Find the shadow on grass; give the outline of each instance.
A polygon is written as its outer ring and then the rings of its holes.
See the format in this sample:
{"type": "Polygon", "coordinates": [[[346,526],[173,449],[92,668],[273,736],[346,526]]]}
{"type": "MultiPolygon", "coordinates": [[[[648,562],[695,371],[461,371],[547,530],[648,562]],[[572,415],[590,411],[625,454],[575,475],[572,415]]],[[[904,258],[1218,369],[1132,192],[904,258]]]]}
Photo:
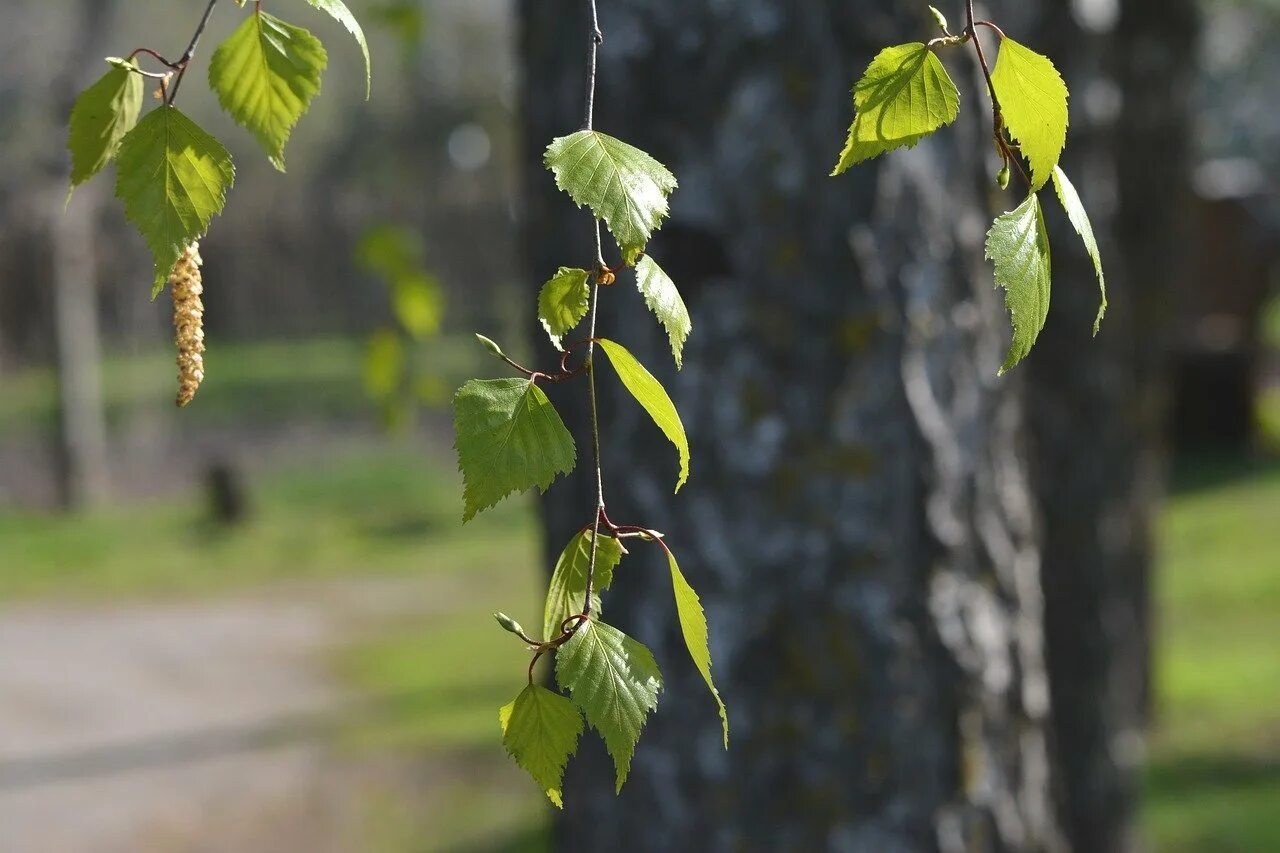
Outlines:
{"type": "Polygon", "coordinates": [[[1280,810],[1275,806],[1280,800],[1280,761],[1242,756],[1216,755],[1186,755],[1152,762],[1147,775],[1148,825],[1154,841],[1153,849],[1168,853],[1211,851],[1215,853],[1266,853],[1280,849],[1280,810]]]}
{"type": "Polygon", "coordinates": [[[1174,495],[1186,495],[1215,489],[1232,483],[1261,477],[1280,476],[1280,457],[1261,454],[1251,455],[1229,454],[1202,454],[1176,461],[1173,465],[1170,486],[1174,495]]]}

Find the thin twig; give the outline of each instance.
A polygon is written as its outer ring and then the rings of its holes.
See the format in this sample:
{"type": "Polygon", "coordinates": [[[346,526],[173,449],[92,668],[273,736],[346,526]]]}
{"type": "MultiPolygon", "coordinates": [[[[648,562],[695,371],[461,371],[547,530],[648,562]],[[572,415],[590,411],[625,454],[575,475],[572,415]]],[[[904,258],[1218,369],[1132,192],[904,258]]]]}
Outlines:
{"type": "MultiPolygon", "coordinates": [[[[583,612],[584,616],[591,617],[595,572],[597,563],[600,526],[605,507],[603,486],[601,440],[594,366],[594,357],[601,277],[607,269],[603,256],[603,239],[600,221],[597,217],[594,221],[594,233],[596,248],[596,269],[593,275],[589,327],[589,341],[584,365],[587,373],[596,485],[596,498],[585,590],[583,612]]],[[[590,130],[593,126],[599,46],[604,42],[600,27],[596,0],[588,0],[591,25],[589,35],[588,68],[584,124],[585,129],[590,130]]]]}
{"type": "Polygon", "coordinates": [[[201,38],[208,24],[218,0],[209,0],[198,26],[180,60],[176,63],[177,69],[177,74],[169,90],[168,97],[165,103],[172,105],[201,38]]]}

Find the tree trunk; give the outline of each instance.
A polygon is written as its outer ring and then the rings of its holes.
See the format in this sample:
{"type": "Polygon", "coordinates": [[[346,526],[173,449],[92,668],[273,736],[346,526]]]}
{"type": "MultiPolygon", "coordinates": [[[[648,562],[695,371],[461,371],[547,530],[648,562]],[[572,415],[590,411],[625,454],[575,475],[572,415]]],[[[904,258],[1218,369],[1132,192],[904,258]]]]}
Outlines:
{"type": "MultiPolygon", "coordinates": [[[[59,390],[59,446],[60,502],[65,509],[82,509],[101,503],[108,493],[107,434],[101,382],[101,349],[98,325],[97,274],[95,243],[99,195],[96,187],[82,187],[71,204],[66,204],[66,164],[60,156],[51,171],[49,242],[53,313],[59,390]]],[[[73,66],[59,76],[52,87],[54,104],[60,120],[66,122],[83,70],[74,64],[95,53],[94,48],[118,4],[115,0],[84,0],[75,16],[73,66]]]]}
{"type": "Polygon", "coordinates": [[[1177,304],[1190,167],[1189,97],[1195,21],[1193,0],[1122,0],[1117,20],[1093,20],[1094,29],[1081,28],[1068,0],[1053,0],[1030,26],[1032,43],[1057,59],[1072,92],[1072,128],[1064,166],[1081,191],[1105,246],[1111,306],[1098,338],[1088,337],[1098,303],[1092,268],[1064,217],[1052,216],[1054,253],[1053,310],[1035,353],[1027,363],[1035,493],[1043,523],[1043,568],[1047,655],[1053,699],[1054,761],[1061,775],[1061,823],[1074,851],[1112,853],[1138,848],[1136,817],[1140,793],[1142,745],[1150,691],[1150,591],[1152,516],[1161,487],[1168,337],[1177,304]]]}
{"type": "MultiPolygon", "coordinates": [[[[1061,849],[1051,802],[1038,552],[1024,455],[1019,378],[995,379],[1007,342],[1007,317],[981,252],[989,217],[988,107],[969,56],[946,58],[966,97],[961,122],[934,138],[833,180],[826,177],[851,117],[849,86],[880,47],[926,37],[931,24],[915,2],[753,0],[739,5],[697,0],[607,0],[600,10],[604,32],[596,127],[640,146],[668,164],[681,180],[670,221],[650,249],[683,290],[695,323],[681,375],[627,276],[603,294],[600,333],[623,341],[664,381],[681,410],[693,447],[693,479],[672,499],[674,453],[606,369],[602,373],[605,490],[612,518],[663,529],[708,609],[716,676],[729,707],[733,741],[724,753],[713,704],[682,648],[665,567],[654,550],[633,546],[606,603],[611,621],[653,647],[668,686],[638,748],[628,784],[616,799],[608,759],[594,737],[585,738],[566,781],[567,810],[556,826],[562,849],[675,850],[1029,851],[1061,849]]],[[[580,126],[587,32],[584,0],[523,0],[527,145],[526,221],[531,284],[566,264],[589,265],[591,225],[538,166],[544,145],[580,126]]],[[[591,515],[589,464],[544,501],[549,559],[591,515]]],[[[570,382],[551,391],[585,447],[583,387],[570,382]]]]}

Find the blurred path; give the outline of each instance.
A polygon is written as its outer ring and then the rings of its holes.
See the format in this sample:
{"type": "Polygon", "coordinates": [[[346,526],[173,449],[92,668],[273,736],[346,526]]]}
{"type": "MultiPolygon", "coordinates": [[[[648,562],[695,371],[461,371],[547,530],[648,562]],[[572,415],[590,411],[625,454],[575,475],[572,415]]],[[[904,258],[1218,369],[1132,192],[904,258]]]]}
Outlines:
{"type": "Polygon", "coordinates": [[[109,606],[28,605],[0,610],[0,852],[5,853],[144,853],[148,851],[349,851],[362,816],[351,814],[350,798],[342,796],[343,758],[334,754],[328,733],[357,703],[326,670],[327,654],[379,624],[432,612],[432,602],[460,600],[451,577],[330,582],[246,599],[109,606]],[[216,826],[216,844],[204,833],[216,826]]]}

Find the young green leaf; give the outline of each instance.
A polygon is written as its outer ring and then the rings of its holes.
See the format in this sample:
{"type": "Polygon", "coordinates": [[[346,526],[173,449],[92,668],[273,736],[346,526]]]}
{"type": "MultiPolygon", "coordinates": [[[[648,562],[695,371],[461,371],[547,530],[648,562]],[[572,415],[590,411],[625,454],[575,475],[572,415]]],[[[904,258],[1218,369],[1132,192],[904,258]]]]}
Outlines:
{"type": "Polygon", "coordinates": [[[1032,169],[1032,190],[1038,190],[1048,181],[1065,145],[1069,120],[1067,87],[1051,60],[1006,37],[1002,40],[992,80],[1005,122],[1032,169]]]}
{"type": "Polygon", "coordinates": [[[320,41],[306,30],[286,23],[260,10],[255,10],[215,52],[210,60],[209,81],[222,106],[234,120],[255,135],[277,169],[284,171],[284,149],[294,127],[320,89],[322,74],[327,65],[327,54],[320,41]]]}
{"type": "Polygon", "coordinates": [[[152,251],[155,267],[152,296],[158,295],[175,263],[188,245],[205,233],[213,216],[223,210],[227,191],[234,182],[235,171],[230,155],[222,145],[173,106],[163,106],[150,112],[121,142],[118,153],[116,195],[123,202],[126,215],[137,227],[152,251]]]}
{"type": "Polygon", "coordinates": [[[1017,208],[998,217],[988,235],[985,255],[994,261],[996,284],[1006,290],[1006,304],[1011,314],[1013,330],[1012,346],[1000,371],[1001,375],[1013,367],[1029,353],[1044,325],[1049,310],[1051,278],[1051,254],[1041,206],[1035,193],[1031,193],[1017,208]]]}
{"type": "Polygon", "coordinates": [[[556,349],[563,349],[562,340],[564,335],[578,325],[589,311],[590,293],[589,283],[590,274],[587,270],[561,267],[555,275],[545,283],[538,296],[538,317],[556,349]]]}
{"type": "Polygon", "coordinates": [[[114,64],[104,75],[77,98],[70,117],[67,147],[72,157],[71,191],[92,178],[106,166],[115,155],[124,136],[136,126],[141,109],[144,92],[143,78],[136,72],[137,62],[130,61],[121,65],[114,64]]]}
{"type": "Polygon", "coordinates": [[[586,621],[556,653],[556,674],[559,684],[570,691],[573,699],[586,715],[587,720],[603,737],[616,768],[616,788],[619,792],[628,774],[631,760],[648,712],[655,709],[662,682],[658,667],[649,649],[611,626],[593,619],[586,621]]]}
{"type": "Polygon", "coordinates": [[[671,279],[649,255],[639,258],[635,268],[637,285],[647,305],[667,331],[677,368],[681,369],[683,347],[692,330],[691,318],[678,290],[671,279]]]}
{"type": "MultiPolygon", "coordinates": [[[[562,623],[569,617],[582,612],[589,564],[592,534],[589,529],[578,533],[566,547],[557,561],[549,587],[545,604],[543,639],[550,640],[560,635],[562,623]]],[[[611,584],[614,570],[621,560],[624,553],[620,540],[607,536],[599,536],[592,599],[592,614],[597,617],[601,614],[600,594],[607,590],[611,584]]]]}
{"type": "Polygon", "coordinates": [[[899,147],[913,147],[925,136],[954,121],[959,115],[959,93],[939,59],[924,43],[911,43],[885,49],[875,57],[853,90],[855,118],[849,130],[846,144],[831,175],[839,175],[854,165],[899,147]]]}
{"type": "Polygon", "coordinates": [[[722,724],[724,748],[728,749],[729,729],[725,705],[712,679],[708,628],[706,618],[698,596],[681,572],[674,554],[667,552],[678,616],[685,642],[693,662],[709,688],[717,704],[722,724]]]}
{"type": "Polygon", "coordinates": [[[360,24],[342,0],[307,0],[312,6],[327,13],[341,24],[356,40],[362,52],[366,68],[366,101],[371,97],[371,56],[365,35],[360,24]]]}
{"type": "Polygon", "coordinates": [[[1054,166],[1053,177],[1056,193],[1074,228],[1080,236],[1093,263],[1101,292],[1101,301],[1093,328],[1094,335],[1098,334],[1108,306],[1104,272],[1099,247],[1086,210],[1075,188],[1061,168],[1054,166]]]}
{"type": "Polygon", "coordinates": [[[558,187],[569,195],[579,207],[586,205],[599,218],[604,220],[617,242],[627,264],[634,264],[654,231],[669,212],[667,196],[677,187],[677,180],[666,167],[641,150],[597,131],[584,130],[555,140],[546,150],[544,161],[555,177],[558,187]]]}
{"type": "Polygon", "coordinates": [[[563,808],[561,788],[564,770],[569,758],[575,751],[584,726],[581,714],[573,702],[545,688],[530,683],[511,704],[500,708],[499,718],[503,733],[503,745],[510,756],[533,777],[556,807],[563,808]]]}
{"type": "Polygon", "coordinates": [[[468,521],[481,511],[494,506],[510,494],[536,487],[545,491],[558,474],[568,474],[577,460],[573,438],[544,392],[528,379],[513,378],[496,380],[472,380],[463,385],[454,398],[456,439],[455,445],[464,481],[464,521],[468,521]]]}
{"type": "Polygon", "coordinates": [[[689,476],[690,451],[682,422],[674,405],[664,388],[650,372],[622,345],[607,339],[601,339],[597,342],[606,354],[625,387],[649,414],[656,424],[677,449],[679,457],[679,475],[675,491],[679,491],[689,476]]]}

